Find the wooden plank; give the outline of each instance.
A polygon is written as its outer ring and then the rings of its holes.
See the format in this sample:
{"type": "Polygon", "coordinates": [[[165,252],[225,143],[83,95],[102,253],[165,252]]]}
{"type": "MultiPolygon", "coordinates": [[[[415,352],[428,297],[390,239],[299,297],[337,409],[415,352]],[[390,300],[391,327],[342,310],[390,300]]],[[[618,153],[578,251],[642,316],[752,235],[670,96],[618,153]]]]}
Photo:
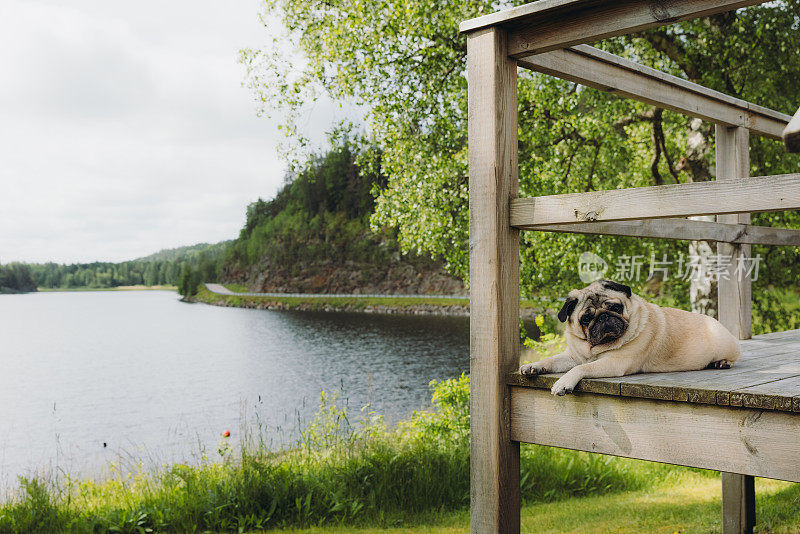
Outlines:
{"type": "Polygon", "coordinates": [[[694,403],[742,406],[742,401],[736,395],[737,390],[791,377],[800,376],[800,366],[796,353],[788,353],[783,355],[783,362],[772,359],[768,362],[750,361],[736,364],[731,370],[708,370],[668,373],[641,374],[609,379],[593,379],[599,382],[611,382],[611,384],[595,384],[590,388],[584,386],[582,391],[593,392],[602,392],[603,387],[610,389],[613,385],[619,388],[619,395],[623,396],[694,403]]]}
{"type": "Polygon", "coordinates": [[[631,33],[671,23],[728,11],[761,3],[765,1],[697,0],[634,0],[612,2],[592,0],[542,0],[464,21],[459,26],[460,32],[470,32],[483,28],[501,25],[510,29],[509,52],[512,56],[534,52],[543,52],[582,43],[592,42],[613,36],[631,33]]]}
{"type": "Polygon", "coordinates": [[[533,226],[579,222],[601,222],[638,219],[650,219],[731,213],[777,211],[800,209],[800,174],[783,175],[753,178],[748,180],[733,182],[717,181],[574,193],[528,198],[519,198],[511,201],[510,225],[524,230],[533,226]]]}
{"type": "Polygon", "coordinates": [[[469,209],[471,299],[470,332],[471,406],[471,530],[476,533],[519,532],[520,521],[519,444],[511,441],[507,421],[509,402],[505,376],[519,365],[519,233],[508,226],[509,202],[518,192],[517,138],[517,62],[508,58],[506,34],[502,29],[496,28],[472,33],[467,38],[469,169],[470,190],[469,209]]]}
{"type": "Polygon", "coordinates": [[[714,406],[619,397],[604,395],[576,394],[556,398],[545,390],[517,387],[511,387],[511,438],[519,441],[613,455],[800,482],[800,416],[784,412],[726,408],[714,406]]]}
{"type": "Polygon", "coordinates": [[[569,10],[578,9],[597,0],[540,0],[518,6],[505,9],[485,15],[463,21],[459,25],[459,32],[470,32],[479,29],[497,25],[506,25],[510,23],[523,24],[551,16],[561,10],[569,10]]]}
{"type": "Polygon", "coordinates": [[[785,145],[788,151],[793,152],[800,152],[800,109],[799,109],[786,127],[782,134],[785,145]]]}
{"type": "MultiPolygon", "coordinates": [[[[792,377],[773,381],[740,389],[731,394],[736,397],[737,405],[752,408],[775,410],[792,411],[794,410],[793,400],[800,396],[800,372],[799,370],[797,375],[792,377]]],[[[800,369],[800,361],[797,366],[800,369]]]]}
{"type": "MultiPolygon", "coordinates": [[[[563,374],[557,374],[553,373],[533,376],[524,376],[517,372],[513,372],[507,376],[507,384],[525,387],[531,387],[549,390],[556,381],[563,374]]],[[[606,378],[600,379],[582,379],[576,386],[575,391],[590,393],[596,393],[610,395],[620,395],[620,384],[618,380],[606,378]]]]}
{"type": "MultiPolygon", "coordinates": [[[[751,261],[751,245],[738,245],[719,243],[717,251],[719,258],[729,258],[730,262],[725,270],[725,275],[718,278],[718,317],[721,323],[739,339],[748,339],[752,337],[752,315],[751,280],[748,267],[751,261]]],[[[749,177],[749,131],[741,127],[728,127],[716,125],[716,172],[718,181],[740,182],[749,177]]],[[[716,222],[732,224],[750,224],[750,215],[746,213],[729,215],[719,215],[716,222]]]]}
{"type": "MultiPolygon", "coordinates": [[[[735,393],[743,388],[754,387],[793,377],[800,377],[800,353],[797,343],[773,344],[755,349],[746,348],[743,356],[731,369],[723,370],[710,369],[697,371],[641,374],[618,377],[583,379],[577,384],[576,391],[581,392],[655,399],[704,404],[743,405],[742,395],[737,397],[735,393]]],[[[507,379],[507,384],[548,390],[562,374],[550,374],[526,377],[513,372],[507,379]]],[[[776,404],[762,402],[759,406],[768,409],[778,409],[776,404]]],[[[796,393],[787,394],[788,400],[781,401],[792,403],[791,399],[796,393]]],[[[747,347],[756,345],[751,341],[742,343],[747,347]]]]}
{"type": "Polygon", "coordinates": [[[793,330],[783,331],[757,335],[750,340],[746,341],[743,345],[750,346],[756,343],[767,343],[771,342],[788,343],[800,349],[800,329],[795,329],[793,330]]]}
{"type": "Polygon", "coordinates": [[[509,54],[513,57],[534,52],[539,53],[584,43],[592,43],[606,38],[633,33],[681,21],[729,11],[743,7],[762,3],[764,1],[697,0],[660,0],[653,1],[630,0],[611,2],[597,2],[593,5],[560,13],[537,22],[520,25],[510,31],[509,44],[509,54]]]}
{"type": "MultiPolygon", "coordinates": [[[[757,376],[748,376],[745,374],[736,374],[729,377],[724,381],[717,383],[687,385],[686,390],[696,394],[706,391],[714,392],[716,396],[716,405],[743,406],[741,395],[737,395],[737,390],[739,389],[767,383],[777,380],[793,377],[800,376],[800,371],[795,370],[789,371],[775,371],[765,367],[757,376]]],[[[776,409],[773,405],[770,409],[776,409]]]]}
{"type": "Polygon", "coordinates": [[[780,140],[791,116],[768,109],[642,65],[587,45],[519,58],[519,65],[543,73],[565,79],[624,97],[630,97],[646,103],[712,122],[729,126],[743,126],[758,134],[780,140]]]}
{"type": "Polygon", "coordinates": [[[727,224],[697,220],[664,218],[655,220],[640,220],[608,222],[577,223],[554,225],[543,225],[526,227],[525,230],[602,235],[612,235],[683,240],[703,240],[713,242],[725,242],[739,244],[757,244],[777,246],[800,246],[800,230],[746,225],[747,224],[727,224]]]}

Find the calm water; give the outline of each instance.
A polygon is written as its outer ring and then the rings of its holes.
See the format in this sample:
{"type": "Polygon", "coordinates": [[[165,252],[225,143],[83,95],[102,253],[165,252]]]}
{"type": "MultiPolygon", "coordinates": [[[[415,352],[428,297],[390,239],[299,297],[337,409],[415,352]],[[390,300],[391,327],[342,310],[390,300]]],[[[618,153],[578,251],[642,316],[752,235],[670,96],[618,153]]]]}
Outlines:
{"type": "Polygon", "coordinates": [[[393,422],[429,404],[429,380],[453,377],[469,369],[467,318],[398,316],[250,310],[181,303],[173,292],[97,292],[0,295],[0,484],[13,484],[18,474],[31,474],[99,476],[112,461],[129,470],[140,462],[146,469],[173,462],[197,462],[204,451],[213,458],[223,430],[230,429],[234,446],[245,425],[252,429],[257,418],[268,430],[268,439],[279,444],[295,438],[298,420],[308,420],[317,408],[320,390],[339,391],[355,414],[366,403],[393,422]]]}

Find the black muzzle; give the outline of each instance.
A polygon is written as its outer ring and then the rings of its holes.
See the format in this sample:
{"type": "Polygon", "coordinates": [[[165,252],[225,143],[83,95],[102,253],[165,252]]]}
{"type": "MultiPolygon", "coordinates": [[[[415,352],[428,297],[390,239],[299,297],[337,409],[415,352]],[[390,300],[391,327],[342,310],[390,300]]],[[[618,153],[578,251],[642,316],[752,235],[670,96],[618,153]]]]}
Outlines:
{"type": "Polygon", "coordinates": [[[620,315],[610,311],[603,311],[596,316],[588,327],[589,341],[592,346],[600,345],[612,342],[620,338],[625,332],[628,326],[628,322],[620,315]]]}

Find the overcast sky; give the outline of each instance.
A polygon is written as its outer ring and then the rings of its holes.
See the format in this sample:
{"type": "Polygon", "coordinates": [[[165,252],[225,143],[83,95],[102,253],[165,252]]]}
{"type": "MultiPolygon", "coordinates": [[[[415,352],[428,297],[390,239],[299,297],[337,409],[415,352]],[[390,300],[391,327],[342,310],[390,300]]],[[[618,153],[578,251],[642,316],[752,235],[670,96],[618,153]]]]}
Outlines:
{"type": "MultiPolygon", "coordinates": [[[[257,117],[252,95],[242,84],[245,69],[236,62],[239,49],[268,43],[276,29],[263,27],[258,16],[260,5],[256,0],[141,0],[133,3],[107,0],[0,0],[0,263],[56,261],[61,263],[129,260],[165,248],[234,238],[243,224],[246,205],[259,197],[271,198],[282,183],[285,167],[275,148],[280,139],[275,120],[257,117]]],[[[329,103],[317,103],[305,118],[306,128],[317,140],[343,112],[329,103]]]]}

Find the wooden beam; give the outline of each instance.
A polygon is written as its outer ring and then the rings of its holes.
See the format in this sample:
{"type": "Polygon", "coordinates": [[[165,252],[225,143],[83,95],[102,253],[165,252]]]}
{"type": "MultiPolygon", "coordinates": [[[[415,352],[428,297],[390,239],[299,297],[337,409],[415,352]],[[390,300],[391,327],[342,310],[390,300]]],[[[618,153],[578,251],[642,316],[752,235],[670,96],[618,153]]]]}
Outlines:
{"type": "Polygon", "coordinates": [[[731,1],[727,0],[631,0],[616,2],[596,2],[592,5],[569,11],[559,16],[551,16],[544,20],[530,24],[526,24],[511,32],[509,38],[509,54],[513,57],[534,52],[544,52],[575,45],[594,42],[611,37],[628,34],[682,21],[725,12],[744,7],[763,3],[764,0],[731,1]]]}
{"type": "Polygon", "coordinates": [[[656,238],[682,240],[696,240],[740,244],[756,244],[778,246],[800,246],[800,230],[746,225],[748,224],[730,224],[684,219],[657,219],[653,220],[642,220],[607,222],[579,223],[520,227],[525,230],[586,234],[627,236],[645,238],[656,238]]]}
{"type": "Polygon", "coordinates": [[[534,52],[538,53],[579,44],[594,42],[605,38],[632,33],[680,21],[711,15],[761,3],[765,0],[634,0],[612,1],[584,0],[545,0],[534,2],[462,22],[458,28],[464,33],[492,26],[503,26],[509,30],[509,54],[514,57],[534,52]]]}
{"type": "MultiPolygon", "coordinates": [[[[751,314],[751,281],[744,266],[750,265],[750,245],[720,243],[717,252],[723,257],[730,257],[731,261],[727,268],[727,276],[720,277],[718,284],[718,297],[719,320],[739,339],[750,339],[752,335],[751,314]]],[[[716,165],[717,179],[733,185],[753,182],[744,178],[749,177],[749,136],[746,128],[729,128],[717,125],[716,130],[716,165]]],[[[749,212],[717,216],[719,223],[748,225],[750,221],[749,212]]]]}
{"type": "Polygon", "coordinates": [[[800,108],[798,110],[785,129],[782,134],[785,145],[788,151],[793,152],[800,152],[800,108]]]}
{"type": "MultiPolygon", "coordinates": [[[[559,40],[549,34],[550,27],[545,23],[552,21],[562,23],[571,40],[576,38],[576,34],[588,36],[584,42],[642,30],[676,22],[711,15],[762,3],[766,0],[747,1],[673,0],[600,1],[596,0],[541,0],[463,21],[458,28],[460,32],[469,32],[493,26],[501,26],[519,30],[539,28],[548,33],[548,43],[559,40]],[[608,21],[614,25],[608,28],[608,21]]],[[[510,46],[516,48],[522,46],[513,32],[510,46]]]]}
{"type": "MultiPolygon", "coordinates": [[[[751,280],[745,269],[736,270],[741,262],[749,265],[751,254],[750,245],[740,245],[719,243],[717,252],[720,257],[730,259],[727,269],[727,276],[720,276],[718,280],[718,317],[721,323],[739,339],[750,339],[752,335],[752,313],[751,280]]],[[[755,525],[755,503],[754,480],[752,476],[722,471],[721,475],[722,483],[722,496],[723,534],[751,534],[755,525]]],[[[718,180],[729,181],[745,180],[749,176],[749,133],[747,129],[739,127],[730,128],[719,124],[716,127],[716,169],[718,180]]],[[[749,225],[750,215],[746,213],[728,215],[721,215],[717,217],[718,222],[749,225]]]]}
{"type": "Polygon", "coordinates": [[[519,58],[519,64],[533,70],[622,96],[636,99],[646,103],[712,122],[729,126],[743,126],[758,134],[781,140],[790,116],[748,102],[636,63],[586,45],[576,47],[519,58]]]}
{"type": "Polygon", "coordinates": [[[548,390],[512,386],[510,423],[512,440],[605,454],[758,476],[796,482],[800,482],[800,417],[795,413],[719,406],[580,393],[561,397],[552,396],[548,390]]]}
{"type": "Polygon", "coordinates": [[[508,430],[508,388],[505,383],[505,376],[519,366],[519,232],[508,225],[510,200],[518,193],[517,127],[517,62],[507,57],[507,36],[502,28],[491,28],[470,34],[467,40],[469,168],[469,215],[471,298],[470,330],[471,414],[471,528],[473,533],[496,533],[519,532],[520,516],[519,443],[512,442],[508,430]]]}
{"type": "Polygon", "coordinates": [[[774,176],[759,177],[737,182],[705,182],[575,193],[528,198],[519,198],[511,201],[510,225],[517,228],[579,222],[601,222],[638,219],[652,219],[700,215],[793,210],[800,209],[800,173],[774,176]]]}
{"type": "Polygon", "coordinates": [[[493,26],[518,25],[534,22],[555,14],[562,10],[574,10],[590,4],[596,0],[540,0],[463,21],[459,25],[459,32],[469,32],[493,26]]]}

